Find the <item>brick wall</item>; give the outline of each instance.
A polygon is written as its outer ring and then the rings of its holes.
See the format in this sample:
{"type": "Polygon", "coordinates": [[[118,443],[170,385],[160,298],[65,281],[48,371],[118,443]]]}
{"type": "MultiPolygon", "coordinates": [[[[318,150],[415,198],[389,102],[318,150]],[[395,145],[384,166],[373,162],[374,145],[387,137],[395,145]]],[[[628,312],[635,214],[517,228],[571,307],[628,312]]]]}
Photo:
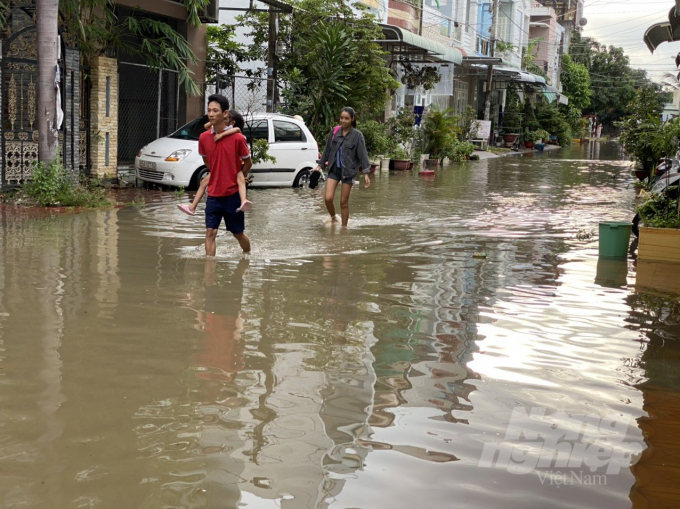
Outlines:
{"type": "Polygon", "coordinates": [[[91,169],[92,175],[112,178],[116,176],[117,170],[118,122],[118,69],[117,60],[106,57],[98,57],[91,62],[91,81],[92,85],[91,92],[91,169]],[[107,78],[109,78],[109,105],[107,117],[107,78]],[[106,143],[107,133],[109,138],[108,166],[106,154],[106,143]]]}

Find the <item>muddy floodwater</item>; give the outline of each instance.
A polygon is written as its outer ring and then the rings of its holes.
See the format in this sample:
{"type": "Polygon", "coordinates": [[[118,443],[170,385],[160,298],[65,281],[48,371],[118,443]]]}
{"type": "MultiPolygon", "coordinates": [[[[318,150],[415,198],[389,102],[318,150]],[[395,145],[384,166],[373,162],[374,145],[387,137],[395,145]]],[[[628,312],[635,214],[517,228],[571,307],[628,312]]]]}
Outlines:
{"type": "Polygon", "coordinates": [[[146,205],[73,214],[17,216],[10,207],[0,208],[0,508],[333,508],[651,508],[680,506],[680,312],[676,266],[646,267],[654,276],[641,281],[642,262],[598,260],[598,222],[631,220],[635,202],[634,179],[616,143],[591,143],[556,152],[457,164],[439,170],[434,178],[419,178],[417,173],[378,171],[371,188],[354,187],[349,230],[327,224],[320,189],[249,190],[255,208],[246,217],[254,253],[244,260],[234,239],[220,233],[216,261],[203,258],[203,216],[187,217],[177,210],[175,193],[150,191],[146,205]]]}

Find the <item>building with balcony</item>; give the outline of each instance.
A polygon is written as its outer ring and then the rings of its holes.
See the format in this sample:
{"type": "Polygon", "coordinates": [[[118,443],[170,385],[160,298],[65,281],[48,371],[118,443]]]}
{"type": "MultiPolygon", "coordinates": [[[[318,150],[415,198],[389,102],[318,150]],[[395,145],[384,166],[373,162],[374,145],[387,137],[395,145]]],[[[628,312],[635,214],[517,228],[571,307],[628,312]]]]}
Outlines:
{"type": "Polygon", "coordinates": [[[530,29],[530,38],[539,40],[535,52],[535,65],[543,71],[546,75],[547,83],[558,89],[560,88],[560,79],[561,57],[565,43],[565,39],[566,29],[558,23],[557,15],[553,7],[544,6],[535,1],[532,6],[530,29]]]}

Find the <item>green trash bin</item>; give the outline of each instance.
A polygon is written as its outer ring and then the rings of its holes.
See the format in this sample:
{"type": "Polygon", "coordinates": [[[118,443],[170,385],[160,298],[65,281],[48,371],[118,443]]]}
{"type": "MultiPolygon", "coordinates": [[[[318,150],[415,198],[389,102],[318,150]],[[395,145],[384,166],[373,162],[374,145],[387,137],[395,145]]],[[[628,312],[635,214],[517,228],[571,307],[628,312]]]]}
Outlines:
{"type": "Polygon", "coordinates": [[[632,223],[626,222],[603,222],[599,224],[599,256],[605,258],[627,258],[627,256],[632,228],[632,223]]]}

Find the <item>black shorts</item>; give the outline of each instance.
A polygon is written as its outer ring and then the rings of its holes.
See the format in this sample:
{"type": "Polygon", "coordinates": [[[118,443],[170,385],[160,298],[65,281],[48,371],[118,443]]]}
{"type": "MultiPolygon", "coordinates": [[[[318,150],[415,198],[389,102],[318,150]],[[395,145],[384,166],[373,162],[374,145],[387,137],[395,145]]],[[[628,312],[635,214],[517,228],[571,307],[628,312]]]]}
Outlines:
{"type": "Polygon", "coordinates": [[[231,195],[223,197],[208,197],[206,201],[205,216],[206,229],[219,229],[223,218],[228,231],[235,235],[242,233],[245,229],[244,212],[236,212],[236,209],[240,207],[241,203],[240,197],[238,192],[231,195]]]}
{"type": "Polygon", "coordinates": [[[333,165],[328,172],[327,178],[334,180],[338,182],[342,182],[344,184],[349,184],[353,185],[355,181],[355,177],[348,177],[342,178],[342,170],[333,165]]]}

